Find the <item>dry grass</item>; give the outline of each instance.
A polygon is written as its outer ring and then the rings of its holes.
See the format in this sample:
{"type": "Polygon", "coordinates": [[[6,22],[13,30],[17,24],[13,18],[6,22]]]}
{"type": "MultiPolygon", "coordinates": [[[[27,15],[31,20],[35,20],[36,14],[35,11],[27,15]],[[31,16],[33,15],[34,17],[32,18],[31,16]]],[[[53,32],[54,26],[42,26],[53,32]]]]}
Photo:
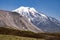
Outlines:
{"type": "Polygon", "coordinates": [[[1,35],[0,33],[0,40],[45,40],[43,39],[39,39],[35,38],[23,37],[18,36],[8,35],[1,35]]]}
{"type": "MultiPolygon", "coordinates": [[[[6,36],[7,39],[10,39],[10,36],[8,36],[8,35],[15,35],[15,37],[17,36],[19,36],[19,37],[17,37],[18,40],[20,40],[19,38],[21,38],[21,40],[40,40],[41,39],[41,40],[44,39],[44,40],[60,40],[60,33],[35,33],[30,31],[15,30],[16,29],[2,28],[2,27],[0,27],[0,34],[3,34],[2,36],[0,35],[0,39],[3,39],[4,38],[5,39],[5,36],[6,36]],[[5,36],[4,35],[5,35],[5,36]],[[7,35],[7,36],[6,35],[7,35]],[[8,37],[8,38],[7,37],[8,37]],[[30,39],[29,39],[30,38],[30,39]]],[[[12,36],[11,36],[12,39],[17,39],[12,36]]]]}

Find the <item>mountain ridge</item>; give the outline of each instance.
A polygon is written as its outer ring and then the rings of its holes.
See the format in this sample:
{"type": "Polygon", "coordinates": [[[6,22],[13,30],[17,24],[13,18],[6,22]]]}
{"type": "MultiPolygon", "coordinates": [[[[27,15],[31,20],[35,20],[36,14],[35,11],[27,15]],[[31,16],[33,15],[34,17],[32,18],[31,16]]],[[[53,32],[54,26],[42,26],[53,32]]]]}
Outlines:
{"type": "Polygon", "coordinates": [[[29,22],[28,21],[25,17],[23,17],[19,14],[16,12],[4,11],[0,11],[0,27],[12,28],[15,29],[28,31],[29,30],[35,32],[40,32],[41,30],[41,32],[43,31],[31,23],[29,22]]]}
{"type": "Polygon", "coordinates": [[[25,17],[33,24],[39,28],[46,32],[60,32],[60,21],[52,17],[50,17],[44,14],[40,13],[33,8],[27,7],[20,7],[14,10],[12,10],[12,12],[16,12],[20,14],[24,17],[25,17]],[[32,11],[31,12],[31,10],[32,10],[32,11]],[[52,19],[52,20],[51,21],[51,19],[52,19]],[[56,22],[56,20],[57,20],[57,21],[56,22]]]}

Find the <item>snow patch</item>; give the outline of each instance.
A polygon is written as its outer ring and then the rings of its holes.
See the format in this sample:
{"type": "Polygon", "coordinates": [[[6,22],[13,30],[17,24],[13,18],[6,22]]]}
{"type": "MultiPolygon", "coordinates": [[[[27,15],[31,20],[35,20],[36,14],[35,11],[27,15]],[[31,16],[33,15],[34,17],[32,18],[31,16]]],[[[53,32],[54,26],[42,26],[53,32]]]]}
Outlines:
{"type": "Polygon", "coordinates": [[[47,18],[47,16],[43,14],[39,14],[42,16],[46,18],[47,18]]]}
{"type": "Polygon", "coordinates": [[[28,19],[30,23],[30,18],[28,18],[28,19]]]}
{"type": "Polygon", "coordinates": [[[14,10],[13,11],[13,12],[22,13],[24,12],[27,13],[31,12],[34,16],[35,12],[38,12],[32,7],[33,8],[27,7],[22,6],[14,10]]]}
{"type": "Polygon", "coordinates": [[[19,13],[25,12],[29,13],[28,9],[30,8],[28,7],[24,7],[22,6],[12,11],[15,11],[19,13]]]}

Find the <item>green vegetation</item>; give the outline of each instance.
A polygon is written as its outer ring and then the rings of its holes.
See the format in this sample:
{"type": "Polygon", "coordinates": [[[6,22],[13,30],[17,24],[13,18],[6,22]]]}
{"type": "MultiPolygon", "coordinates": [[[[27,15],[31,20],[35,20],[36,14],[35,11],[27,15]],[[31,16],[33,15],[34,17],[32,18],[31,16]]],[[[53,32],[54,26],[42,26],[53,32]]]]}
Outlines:
{"type": "Polygon", "coordinates": [[[1,35],[0,33],[0,40],[45,40],[43,39],[39,39],[35,38],[23,37],[18,36],[8,35],[1,35]]]}
{"type": "Polygon", "coordinates": [[[9,29],[9,28],[3,28],[3,27],[0,27],[0,34],[2,34],[2,35],[0,35],[0,39],[4,40],[3,39],[9,40],[8,39],[14,39],[14,40],[16,39],[17,40],[18,39],[19,40],[21,39],[21,40],[40,40],[41,39],[41,40],[60,40],[60,33],[35,33],[30,31],[22,31],[22,30],[11,29],[11,28],[9,29]],[[8,35],[14,35],[15,37],[12,36],[8,36],[8,35]],[[16,38],[17,37],[17,39],[16,38]],[[5,37],[6,36],[6,37],[5,37]],[[6,38],[7,38],[7,39],[6,38]]]}

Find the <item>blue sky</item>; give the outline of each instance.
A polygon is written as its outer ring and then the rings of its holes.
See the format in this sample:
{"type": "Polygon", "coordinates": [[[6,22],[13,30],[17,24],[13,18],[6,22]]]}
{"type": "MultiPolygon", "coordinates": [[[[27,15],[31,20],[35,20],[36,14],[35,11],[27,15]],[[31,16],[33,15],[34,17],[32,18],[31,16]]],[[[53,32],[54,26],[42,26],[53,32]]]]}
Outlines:
{"type": "Polygon", "coordinates": [[[0,10],[6,10],[10,11],[15,9],[21,6],[32,7],[34,7],[38,12],[42,12],[47,15],[50,16],[55,17],[55,18],[60,20],[60,0],[0,0],[0,10]]]}

